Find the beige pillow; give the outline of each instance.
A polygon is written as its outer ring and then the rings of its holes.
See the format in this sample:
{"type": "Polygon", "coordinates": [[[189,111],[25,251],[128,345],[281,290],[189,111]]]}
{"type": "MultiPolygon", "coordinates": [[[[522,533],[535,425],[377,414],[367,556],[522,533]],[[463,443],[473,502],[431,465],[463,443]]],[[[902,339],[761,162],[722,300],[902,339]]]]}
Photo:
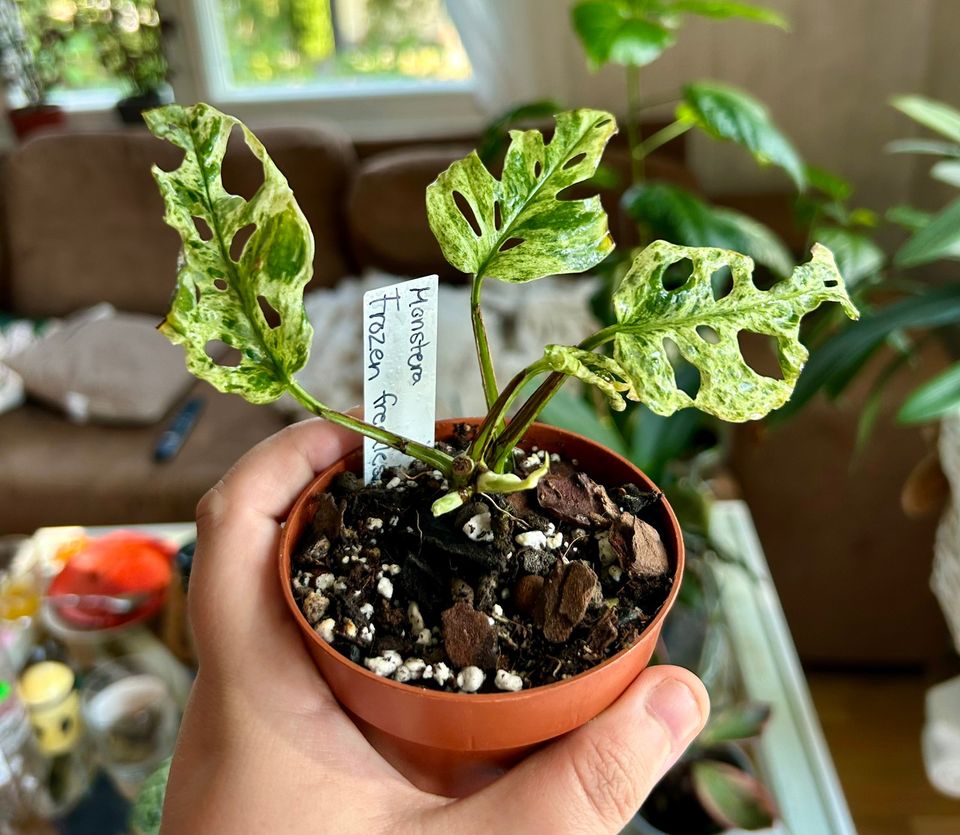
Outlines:
{"type": "Polygon", "coordinates": [[[71,420],[80,423],[91,422],[147,424],[159,421],[191,384],[192,378],[186,370],[182,349],[171,344],[156,329],[157,319],[148,316],[115,312],[108,306],[98,306],[68,319],[49,335],[4,361],[22,377],[28,394],[63,409],[71,420]]]}

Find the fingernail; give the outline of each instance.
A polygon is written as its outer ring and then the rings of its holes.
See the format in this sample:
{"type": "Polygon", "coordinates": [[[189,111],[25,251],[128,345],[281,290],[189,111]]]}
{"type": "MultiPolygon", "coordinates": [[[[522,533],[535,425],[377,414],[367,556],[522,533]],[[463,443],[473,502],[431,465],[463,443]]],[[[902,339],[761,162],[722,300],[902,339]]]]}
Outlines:
{"type": "Polygon", "coordinates": [[[694,732],[699,729],[702,717],[700,704],[687,684],[678,679],[669,678],[657,685],[648,698],[646,704],[647,710],[665,726],[676,741],[685,743],[694,732]]]}

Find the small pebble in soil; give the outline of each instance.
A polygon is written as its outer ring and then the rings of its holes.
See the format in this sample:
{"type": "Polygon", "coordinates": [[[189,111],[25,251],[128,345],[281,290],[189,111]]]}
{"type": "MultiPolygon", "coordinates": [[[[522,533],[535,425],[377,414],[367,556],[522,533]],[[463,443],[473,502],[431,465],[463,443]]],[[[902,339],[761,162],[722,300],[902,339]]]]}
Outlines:
{"type": "Polygon", "coordinates": [[[522,690],[523,686],[522,678],[517,674],[506,671],[502,669],[498,669],[496,673],[494,683],[496,688],[503,691],[514,692],[522,690]]]}
{"type": "Polygon", "coordinates": [[[332,618],[327,618],[317,625],[316,630],[323,640],[329,643],[333,643],[335,633],[336,621],[332,618]]]}
{"type": "Polygon", "coordinates": [[[314,625],[320,622],[328,609],[330,603],[330,599],[317,592],[309,592],[303,601],[302,608],[304,614],[310,624],[314,625]]]}
{"type": "Polygon", "coordinates": [[[387,649],[379,656],[365,658],[363,662],[366,667],[377,676],[386,677],[392,676],[400,666],[402,662],[402,656],[394,650],[387,649]]]}
{"type": "Polygon", "coordinates": [[[547,541],[546,535],[543,531],[537,530],[532,530],[515,535],[515,542],[523,547],[542,550],[546,547],[547,541]]]}
{"type": "Polygon", "coordinates": [[[456,678],[456,683],[458,687],[462,692],[471,693],[478,691],[483,684],[486,676],[480,668],[471,665],[463,668],[458,674],[456,678]]]}
{"type": "Polygon", "coordinates": [[[392,581],[386,577],[381,577],[377,585],[377,589],[378,593],[388,600],[392,598],[394,590],[392,581]]]}

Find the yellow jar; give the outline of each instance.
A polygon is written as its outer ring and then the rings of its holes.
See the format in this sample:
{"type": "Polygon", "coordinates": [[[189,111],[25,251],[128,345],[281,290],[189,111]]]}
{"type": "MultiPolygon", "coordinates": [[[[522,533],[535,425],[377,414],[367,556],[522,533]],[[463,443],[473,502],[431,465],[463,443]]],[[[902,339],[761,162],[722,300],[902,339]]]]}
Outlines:
{"type": "Polygon", "coordinates": [[[75,688],[75,677],[73,671],[65,664],[54,661],[44,661],[28,667],[20,676],[18,687],[20,698],[27,707],[38,745],[43,753],[52,757],[69,752],[76,746],[81,734],[81,723],[78,694],[75,688]]]}

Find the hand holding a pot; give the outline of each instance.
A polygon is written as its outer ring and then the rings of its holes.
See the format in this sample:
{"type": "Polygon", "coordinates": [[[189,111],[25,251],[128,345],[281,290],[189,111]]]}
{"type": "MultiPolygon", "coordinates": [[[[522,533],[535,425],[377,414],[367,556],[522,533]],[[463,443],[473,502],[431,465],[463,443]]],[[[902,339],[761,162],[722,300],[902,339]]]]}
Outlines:
{"type": "Polygon", "coordinates": [[[201,666],[184,718],[168,786],[162,830],[166,835],[185,833],[368,833],[389,831],[431,833],[502,831],[522,832],[593,833],[619,831],[705,723],[708,710],[704,688],[689,671],[661,665],[644,671],[613,706],[587,725],[543,749],[478,792],[456,801],[419,791],[375,751],[336,702],[305,649],[276,585],[276,556],[282,520],[296,496],[312,477],[359,443],[359,436],[315,419],[292,426],[252,449],[202,501],[198,509],[198,542],[188,602],[201,666]]]}

